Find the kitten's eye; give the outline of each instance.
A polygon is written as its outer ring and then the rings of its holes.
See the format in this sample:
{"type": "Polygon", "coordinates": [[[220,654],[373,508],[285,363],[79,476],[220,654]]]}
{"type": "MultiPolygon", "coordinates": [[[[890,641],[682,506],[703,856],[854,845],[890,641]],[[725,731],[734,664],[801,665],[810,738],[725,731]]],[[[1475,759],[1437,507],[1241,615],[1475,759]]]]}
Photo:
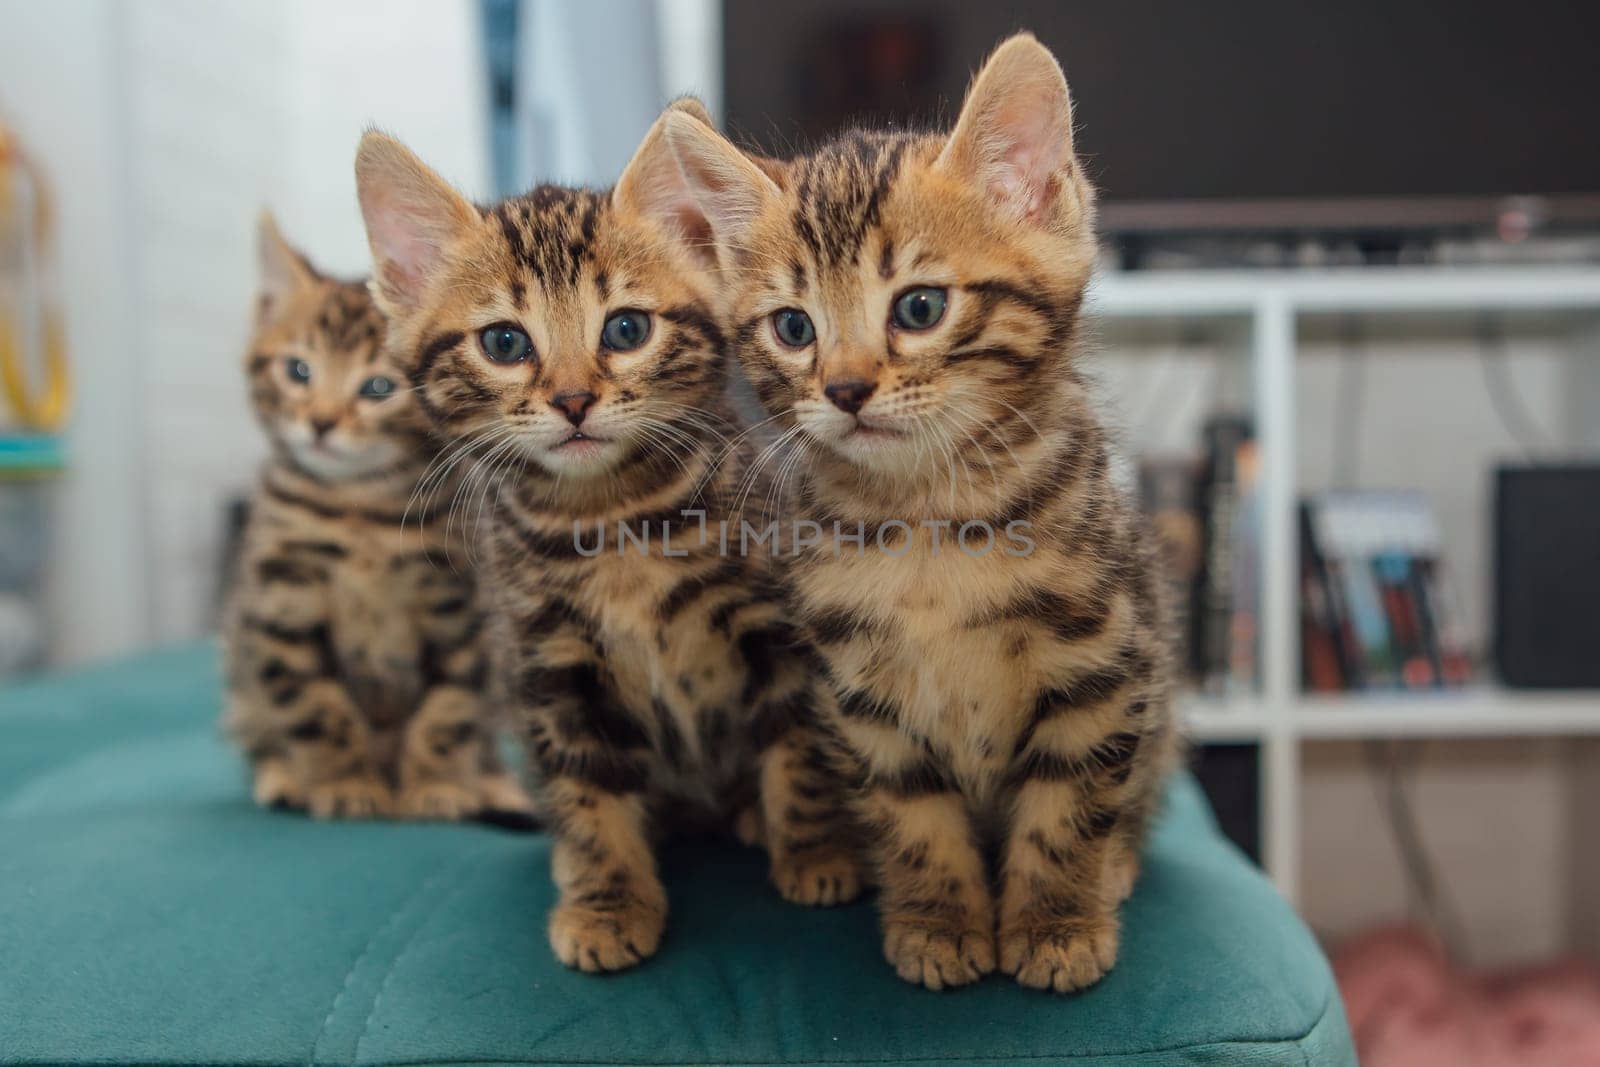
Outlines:
{"type": "Polygon", "coordinates": [[[613,351],[624,352],[635,349],[642,345],[651,333],[651,318],[646,312],[632,310],[626,310],[615,313],[606,320],[602,330],[601,340],[605,347],[613,351]]]}
{"type": "Polygon", "coordinates": [[[285,361],[286,373],[291,381],[300,384],[304,384],[310,381],[312,374],[310,365],[303,359],[291,357],[285,361]]]}
{"type": "Polygon", "coordinates": [[[813,343],[815,339],[815,329],[807,313],[798,309],[786,308],[778,311],[772,315],[773,330],[779,341],[785,345],[794,348],[803,348],[813,343]]]}
{"type": "Polygon", "coordinates": [[[392,395],[395,390],[395,384],[393,380],[385,376],[375,376],[365,380],[359,390],[359,396],[366,398],[383,398],[392,395]]]}
{"type": "Polygon", "coordinates": [[[893,321],[896,326],[910,330],[925,330],[937,324],[943,317],[946,309],[947,295],[945,289],[932,287],[920,287],[908,291],[897,299],[893,307],[893,321]]]}
{"type": "Polygon", "coordinates": [[[518,363],[526,360],[532,352],[532,343],[527,334],[517,327],[504,324],[496,324],[483,330],[480,335],[480,342],[485,354],[491,361],[508,364],[518,363]]]}

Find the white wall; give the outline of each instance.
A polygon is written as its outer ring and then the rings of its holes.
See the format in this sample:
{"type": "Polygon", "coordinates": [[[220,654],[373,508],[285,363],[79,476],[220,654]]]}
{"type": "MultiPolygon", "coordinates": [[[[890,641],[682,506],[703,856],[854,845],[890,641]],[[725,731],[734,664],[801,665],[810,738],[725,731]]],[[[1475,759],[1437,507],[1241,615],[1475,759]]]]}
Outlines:
{"type": "Polygon", "coordinates": [[[400,134],[474,196],[486,190],[488,167],[475,0],[317,3],[312,0],[142,0],[61,0],[47,4],[0,0],[0,107],[52,178],[60,206],[63,282],[78,389],[52,578],[59,660],[72,662],[202,633],[211,623],[224,503],[249,484],[262,446],[245,404],[241,367],[254,282],[253,226],[262,205],[275,207],[289,235],[329,270],[354,275],[365,271],[365,244],[355,204],[351,162],[361,129],[372,123],[400,134]]]}
{"type": "Polygon", "coordinates": [[[61,486],[51,594],[64,655],[75,660],[110,654],[132,646],[149,628],[148,532],[144,526],[140,396],[143,375],[134,341],[136,316],[129,258],[131,226],[125,177],[127,104],[117,14],[105,0],[61,0],[47,5],[5,0],[0,3],[0,110],[49,177],[57,210],[60,275],[69,342],[78,356],[75,419],[68,443],[74,462],[61,486]]]}
{"type": "Polygon", "coordinates": [[[400,138],[470,197],[483,199],[491,189],[488,141],[487,76],[482,61],[477,0],[285,0],[293,52],[283,92],[291,107],[288,184],[270,198],[289,239],[303,248],[322,269],[354,276],[368,272],[367,246],[357,205],[352,166],[357,143],[364,130],[373,125],[400,138]]]}
{"type": "MultiPolygon", "coordinates": [[[[1593,833],[1568,818],[1574,764],[1567,759],[1569,744],[1555,740],[1429,742],[1408,792],[1438,881],[1466,933],[1467,962],[1479,966],[1501,966],[1547,959],[1573,950],[1584,919],[1592,923],[1593,902],[1576,898],[1568,867],[1593,833]]],[[[1329,742],[1307,747],[1303,799],[1305,869],[1301,884],[1301,907],[1316,931],[1333,946],[1372,925],[1402,920],[1413,912],[1404,871],[1363,746],[1329,742]]]]}
{"type": "MultiPolygon", "coordinates": [[[[216,597],[216,560],[225,488],[242,483],[257,462],[256,436],[246,414],[241,366],[255,278],[253,248],[256,209],[290,178],[294,130],[284,76],[293,61],[292,19],[281,5],[262,3],[211,4],[202,0],[164,0],[120,6],[128,202],[130,279],[135,299],[135,347],[112,358],[136,357],[141,368],[140,415],[152,621],[147,636],[163,642],[204,631],[216,597]]],[[[109,354],[78,350],[85,372],[109,354]]]]}

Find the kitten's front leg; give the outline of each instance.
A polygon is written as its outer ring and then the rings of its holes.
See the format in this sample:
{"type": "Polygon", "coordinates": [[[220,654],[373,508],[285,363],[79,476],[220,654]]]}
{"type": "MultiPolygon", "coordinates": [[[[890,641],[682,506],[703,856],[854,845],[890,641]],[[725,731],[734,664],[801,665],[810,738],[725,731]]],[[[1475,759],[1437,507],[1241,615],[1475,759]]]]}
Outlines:
{"type": "Polygon", "coordinates": [[[552,872],[561,897],[549,917],[549,936],[553,952],[564,965],[589,972],[613,971],[633,966],[656,953],[664,930],[667,902],[647,833],[647,815],[641,793],[618,793],[574,775],[546,783],[548,808],[555,820],[552,872]]]}
{"type": "Polygon", "coordinates": [[[327,657],[320,649],[324,623],[298,628],[246,619],[230,650],[229,728],[252,754],[254,799],[260,806],[305,808],[316,817],[377,817],[391,813],[393,793],[372,762],[371,729],[346,687],[328,674],[327,657]]]}
{"type": "Polygon", "coordinates": [[[442,684],[427,691],[405,730],[400,758],[397,808],[400,815],[410,818],[456,820],[476,816],[493,800],[496,810],[527,814],[533,805],[510,775],[494,769],[493,741],[481,695],[460,685],[442,684]]]}
{"type": "Polygon", "coordinates": [[[307,684],[296,705],[296,722],[290,727],[285,759],[297,780],[307,783],[306,807],[315,818],[371,818],[392,815],[394,799],[392,790],[373,763],[371,728],[344,686],[332,679],[320,679],[307,684]]]}
{"type": "Polygon", "coordinates": [[[577,625],[565,621],[540,642],[518,682],[532,759],[541,777],[543,807],[553,822],[552,872],[561,897],[549,917],[550,946],[564,965],[591,972],[619,970],[636,964],[656,953],[664,928],[668,905],[650,842],[645,796],[650,778],[648,736],[625,710],[611,699],[598,656],[577,625]]]}
{"type": "Polygon", "coordinates": [[[817,719],[819,689],[798,659],[773,676],[761,698],[756,717],[755,741],[759,752],[759,817],[752,837],[766,848],[770,859],[770,879],[784,898],[797,904],[826,906],[848,902],[858,896],[866,880],[863,849],[851,806],[850,788],[841,769],[837,743],[827,736],[817,719]]]}
{"type": "Polygon", "coordinates": [[[785,899],[797,904],[826,906],[845,903],[858,897],[866,880],[861,843],[849,811],[846,789],[814,729],[796,725],[764,751],[760,760],[761,841],[769,853],[771,881],[785,899]]]}
{"type": "Polygon", "coordinates": [[[934,989],[968,984],[991,972],[995,967],[994,910],[986,869],[962,795],[922,748],[885,723],[847,718],[843,736],[866,770],[860,804],[876,865],[886,958],[903,979],[934,989]]]}
{"type": "Polygon", "coordinates": [[[1129,802],[1125,795],[1142,738],[1136,731],[1118,730],[1114,719],[1106,735],[1086,750],[1063,731],[1056,735],[1042,730],[1018,764],[1019,778],[1004,848],[999,930],[1000,966],[1024,985],[1066,993],[1095,984],[1115,963],[1119,947],[1118,905],[1131,891],[1137,868],[1135,845],[1118,827],[1129,802]]]}

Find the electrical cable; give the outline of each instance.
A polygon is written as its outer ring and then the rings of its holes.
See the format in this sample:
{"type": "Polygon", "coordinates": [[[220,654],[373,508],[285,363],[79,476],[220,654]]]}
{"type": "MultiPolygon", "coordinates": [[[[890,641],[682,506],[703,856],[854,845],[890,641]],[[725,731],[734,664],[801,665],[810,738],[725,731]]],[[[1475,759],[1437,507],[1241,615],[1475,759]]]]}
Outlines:
{"type": "Polygon", "coordinates": [[[1175,387],[1181,385],[1180,365],[1194,358],[1193,350],[1201,346],[1203,339],[1186,332],[1174,340],[1172,346],[1161,358],[1162,362],[1155,372],[1154,380],[1144,392],[1144,400],[1137,415],[1125,421],[1135,442],[1144,442],[1161,421],[1156,416],[1169,413],[1183,394],[1175,387]]]}
{"type": "Polygon", "coordinates": [[[1333,439],[1331,451],[1330,486],[1335,489],[1352,489],[1358,486],[1360,462],[1361,428],[1364,405],[1367,354],[1365,350],[1365,335],[1360,321],[1354,314],[1341,318],[1339,330],[1341,348],[1338,386],[1332,422],[1333,439]]]}
{"type": "Polygon", "coordinates": [[[1489,400],[1502,427],[1523,452],[1526,459],[1536,465],[1541,463],[1539,452],[1553,452],[1553,445],[1530,412],[1510,373],[1508,349],[1503,323],[1498,316],[1485,312],[1478,320],[1479,362],[1489,400]]]}
{"type": "Polygon", "coordinates": [[[1428,926],[1453,962],[1462,963],[1468,961],[1470,949],[1465,922],[1437,876],[1435,865],[1427,850],[1409,792],[1422,758],[1422,742],[1368,740],[1366,748],[1369,768],[1406,876],[1408,897],[1414,910],[1428,926]]]}

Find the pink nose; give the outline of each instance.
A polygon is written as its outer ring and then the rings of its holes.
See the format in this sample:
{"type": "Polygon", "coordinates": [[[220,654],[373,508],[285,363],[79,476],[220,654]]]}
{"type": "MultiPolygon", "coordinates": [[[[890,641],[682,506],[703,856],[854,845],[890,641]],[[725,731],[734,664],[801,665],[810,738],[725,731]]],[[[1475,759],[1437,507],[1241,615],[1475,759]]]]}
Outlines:
{"type": "Polygon", "coordinates": [[[837,407],[850,414],[857,414],[877,388],[875,383],[859,380],[828,383],[823,390],[826,397],[837,407]]]}
{"type": "Polygon", "coordinates": [[[597,400],[596,394],[586,391],[575,391],[559,394],[550,400],[551,405],[561,411],[572,425],[577,426],[581,425],[588,411],[597,400]]]}

